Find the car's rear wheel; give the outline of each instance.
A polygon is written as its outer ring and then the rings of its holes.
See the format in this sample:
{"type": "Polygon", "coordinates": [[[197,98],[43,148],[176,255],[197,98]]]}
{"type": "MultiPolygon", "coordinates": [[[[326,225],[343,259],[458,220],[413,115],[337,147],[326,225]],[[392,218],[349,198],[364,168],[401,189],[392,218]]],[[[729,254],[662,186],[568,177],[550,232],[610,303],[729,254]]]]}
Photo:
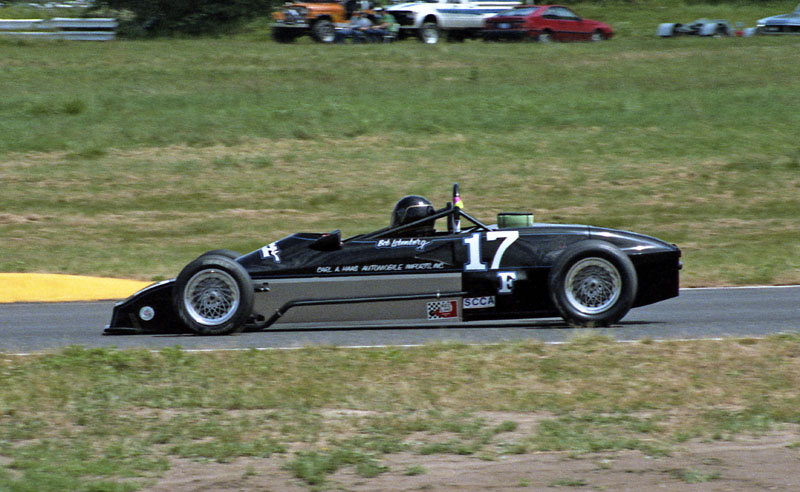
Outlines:
{"type": "Polygon", "coordinates": [[[177,277],[173,290],[173,304],[181,320],[192,332],[203,335],[223,335],[242,331],[253,309],[254,291],[249,274],[240,264],[225,256],[218,254],[207,254],[201,256],[186,266],[177,277]]]}
{"type": "Polygon", "coordinates": [[[549,284],[551,300],[565,320],[571,325],[584,327],[607,326],[620,320],[630,309],[637,293],[637,275],[634,267],[627,255],[611,244],[601,241],[590,240],[577,243],[564,250],[553,265],[549,277],[549,284]]]}

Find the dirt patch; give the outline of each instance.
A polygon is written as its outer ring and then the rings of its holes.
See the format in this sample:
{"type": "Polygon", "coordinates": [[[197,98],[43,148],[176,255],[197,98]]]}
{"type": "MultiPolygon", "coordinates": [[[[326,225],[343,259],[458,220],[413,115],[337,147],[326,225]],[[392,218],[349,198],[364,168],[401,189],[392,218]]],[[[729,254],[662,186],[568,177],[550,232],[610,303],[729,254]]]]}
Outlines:
{"type": "Polygon", "coordinates": [[[48,218],[48,217],[37,214],[21,214],[0,213],[0,225],[11,224],[24,224],[31,223],[40,222],[48,218]]]}
{"type": "MultiPolygon", "coordinates": [[[[384,455],[380,462],[389,469],[375,478],[365,478],[356,474],[352,468],[344,468],[329,477],[324,490],[373,491],[491,491],[496,492],[537,490],[624,491],[667,490],[673,492],[732,492],[775,491],[787,492],[800,490],[800,449],[797,445],[799,436],[792,431],[756,437],[741,437],[734,441],[692,442],[676,446],[669,456],[651,457],[637,451],[574,455],[558,452],[505,455],[489,461],[475,456],[437,455],[424,456],[408,453],[384,455]]],[[[173,460],[171,470],[145,491],[150,492],[303,491],[311,488],[282,468],[288,457],[276,455],[269,459],[239,459],[227,464],[173,460]]]]}

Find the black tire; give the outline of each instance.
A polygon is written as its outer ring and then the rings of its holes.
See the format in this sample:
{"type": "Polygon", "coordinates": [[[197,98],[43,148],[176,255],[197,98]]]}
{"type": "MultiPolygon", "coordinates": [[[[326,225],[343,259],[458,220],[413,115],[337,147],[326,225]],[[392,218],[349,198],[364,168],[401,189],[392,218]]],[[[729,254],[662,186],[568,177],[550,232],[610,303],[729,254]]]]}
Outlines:
{"type": "Polygon", "coordinates": [[[554,41],[552,32],[548,30],[544,30],[537,38],[537,41],[543,43],[550,43],[554,41]]]}
{"type": "Polygon", "coordinates": [[[435,22],[424,22],[420,27],[418,32],[420,41],[426,44],[437,44],[441,37],[441,33],[439,28],[435,22]]]}
{"type": "Polygon", "coordinates": [[[607,40],[608,39],[606,35],[601,31],[597,30],[592,33],[590,40],[594,42],[603,41],[607,40]]]}
{"type": "Polygon", "coordinates": [[[225,256],[218,254],[205,254],[188,264],[177,277],[173,290],[173,305],[179,317],[188,329],[199,335],[225,335],[242,331],[252,312],[254,300],[254,290],[250,276],[240,264],[225,256]]]}
{"type": "Polygon", "coordinates": [[[566,248],[556,260],[550,272],[548,282],[551,299],[563,318],[571,325],[581,327],[592,327],[607,326],[617,322],[627,314],[633,304],[637,291],[637,275],[634,267],[627,255],[611,244],[603,241],[587,240],[572,245],[566,248]]]}
{"type": "Polygon", "coordinates": [[[227,249],[217,249],[204,253],[197,258],[213,255],[220,255],[230,259],[234,260],[242,256],[239,252],[233,250],[227,249]]]}
{"type": "Polygon", "coordinates": [[[312,37],[317,41],[323,43],[332,43],[335,41],[336,33],[334,24],[330,21],[323,18],[315,23],[312,28],[312,37]]]}

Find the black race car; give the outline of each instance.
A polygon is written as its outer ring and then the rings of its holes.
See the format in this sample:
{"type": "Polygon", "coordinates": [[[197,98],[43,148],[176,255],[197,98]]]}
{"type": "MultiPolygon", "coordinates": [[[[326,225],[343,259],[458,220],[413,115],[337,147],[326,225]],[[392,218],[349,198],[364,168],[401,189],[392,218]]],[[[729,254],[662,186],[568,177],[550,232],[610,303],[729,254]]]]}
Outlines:
{"type": "Polygon", "coordinates": [[[226,250],[208,251],[187,265],[175,279],[151,285],[116,305],[106,334],[191,332],[202,335],[218,335],[271,328],[381,326],[448,326],[473,322],[562,316],[571,326],[593,327],[615,324],[632,308],[675,297],[679,292],[680,249],[676,246],[643,234],[583,225],[534,224],[531,213],[500,213],[497,224],[487,225],[463,211],[456,184],[452,202],[437,211],[424,197],[408,196],[396,203],[390,227],[342,240],[340,232],[293,234],[245,255],[226,250]],[[437,220],[446,229],[436,231],[437,220]]]}

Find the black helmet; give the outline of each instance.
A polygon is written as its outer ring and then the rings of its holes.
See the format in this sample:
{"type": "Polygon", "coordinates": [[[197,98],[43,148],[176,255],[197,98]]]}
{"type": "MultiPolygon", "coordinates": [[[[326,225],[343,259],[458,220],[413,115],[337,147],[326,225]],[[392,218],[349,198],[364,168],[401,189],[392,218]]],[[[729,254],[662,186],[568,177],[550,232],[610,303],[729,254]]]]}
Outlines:
{"type": "MultiPolygon", "coordinates": [[[[411,195],[405,197],[398,201],[393,210],[391,222],[391,227],[396,227],[402,225],[408,224],[433,215],[435,211],[431,202],[423,197],[415,195],[411,195]]],[[[425,223],[418,227],[411,229],[407,229],[402,233],[421,234],[433,233],[433,221],[425,223]]]]}

